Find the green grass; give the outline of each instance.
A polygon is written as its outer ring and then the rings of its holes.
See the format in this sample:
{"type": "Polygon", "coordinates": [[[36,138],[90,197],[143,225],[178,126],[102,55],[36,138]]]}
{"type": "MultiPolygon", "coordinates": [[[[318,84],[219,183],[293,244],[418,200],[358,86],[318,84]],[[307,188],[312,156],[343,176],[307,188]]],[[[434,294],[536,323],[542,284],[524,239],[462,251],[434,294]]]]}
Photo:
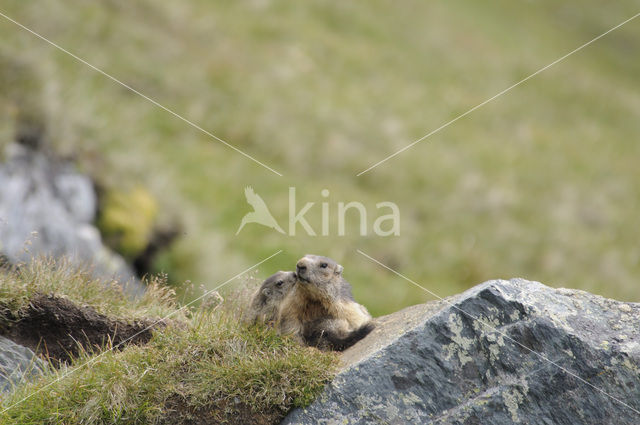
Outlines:
{"type": "MultiPolygon", "coordinates": [[[[181,322],[156,331],[149,344],[141,346],[129,346],[121,351],[105,351],[101,354],[84,352],[69,365],[47,371],[42,378],[18,387],[0,400],[0,410],[10,408],[0,415],[0,423],[39,424],[114,424],[187,423],[189,418],[206,418],[214,423],[239,423],[233,418],[243,417],[257,423],[262,418],[280,418],[292,407],[306,405],[316,396],[333,373],[337,362],[337,355],[299,346],[290,339],[278,336],[274,330],[259,326],[247,326],[241,319],[242,298],[228,298],[214,309],[199,309],[173,315],[181,322]]],[[[125,303],[116,288],[110,289],[101,282],[81,279],[79,274],[62,265],[52,268],[47,264],[37,264],[37,273],[25,271],[24,277],[2,274],[0,304],[23,305],[32,293],[41,292],[71,296],[75,287],[73,301],[125,317],[142,314],[175,311],[175,300],[159,289],[148,294],[145,301],[125,303]],[[29,289],[24,289],[26,277],[34,279],[29,289]]]]}
{"type": "Polygon", "coordinates": [[[110,1],[96,3],[50,0],[33,3],[11,0],[3,2],[2,11],[283,173],[279,178],[6,21],[0,21],[0,56],[6,64],[0,84],[1,104],[0,137],[9,140],[16,116],[40,109],[56,148],[79,159],[80,166],[107,187],[125,191],[140,184],[149,188],[159,202],[160,218],[177,217],[185,224],[181,240],[155,264],[175,283],[190,279],[211,288],[277,250],[285,251],[261,268],[261,276],[292,267],[304,253],[326,254],[342,263],[357,299],[377,315],[430,299],[430,295],[393,276],[355,252],[359,248],[444,297],[488,279],[521,276],[557,286],[575,287],[625,300],[638,301],[637,280],[640,275],[638,166],[640,124],[638,95],[640,21],[633,21],[362,177],[355,174],[638,12],[636,2],[625,0],[603,6],[595,0],[516,2],[506,0],[396,3],[375,0],[362,4],[334,4],[321,1],[289,2],[251,1],[223,2],[199,0],[177,3],[110,1]],[[249,209],[242,192],[250,184],[266,201],[281,225],[287,220],[287,187],[298,187],[298,203],[321,202],[320,190],[328,188],[331,202],[357,200],[371,207],[380,201],[395,201],[401,209],[401,236],[392,238],[361,237],[353,232],[344,237],[288,237],[252,224],[235,236],[241,218],[249,209]]]}
{"type": "Polygon", "coordinates": [[[90,272],[73,266],[65,259],[57,260],[49,258],[40,258],[33,261],[19,265],[16,270],[8,270],[0,269],[0,304],[6,308],[16,317],[19,310],[27,306],[32,298],[38,294],[53,294],[64,297],[77,304],[90,306],[100,313],[111,316],[126,317],[131,319],[163,317],[173,312],[176,319],[183,319],[181,312],[176,313],[177,305],[175,298],[175,291],[167,287],[164,276],[155,276],[147,279],[147,290],[142,297],[133,299],[122,291],[121,285],[116,281],[105,281],[91,277],[90,272]]]}

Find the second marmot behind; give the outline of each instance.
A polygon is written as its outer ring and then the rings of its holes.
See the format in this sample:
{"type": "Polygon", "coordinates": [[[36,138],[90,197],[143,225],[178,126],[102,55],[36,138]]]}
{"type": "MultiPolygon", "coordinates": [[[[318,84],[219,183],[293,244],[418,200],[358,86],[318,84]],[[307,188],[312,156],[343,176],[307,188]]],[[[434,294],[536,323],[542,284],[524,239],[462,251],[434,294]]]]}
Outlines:
{"type": "Polygon", "coordinates": [[[330,258],[314,255],[307,255],[298,261],[296,273],[297,281],[281,305],[278,320],[281,333],[292,334],[307,345],[325,349],[341,351],[349,347],[370,333],[374,327],[371,316],[365,307],[355,302],[351,292],[351,286],[342,276],[343,267],[330,258]]]}
{"type": "Polygon", "coordinates": [[[249,311],[249,321],[252,323],[261,323],[272,324],[278,319],[278,312],[283,301],[296,282],[296,273],[288,271],[279,271],[266,279],[253,296],[249,311]]]}

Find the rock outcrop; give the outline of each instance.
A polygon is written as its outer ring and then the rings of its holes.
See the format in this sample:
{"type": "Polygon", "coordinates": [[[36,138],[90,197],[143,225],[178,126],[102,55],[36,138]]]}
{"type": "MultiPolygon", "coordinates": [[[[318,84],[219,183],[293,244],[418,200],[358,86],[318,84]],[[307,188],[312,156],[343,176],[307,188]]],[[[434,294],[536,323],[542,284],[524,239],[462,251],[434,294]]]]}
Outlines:
{"type": "Polygon", "coordinates": [[[577,290],[553,289],[536,282],[516,279],[490,281],[448,299],[411,307],[378,319],[377,329],[342,355],[343,368],[318,399],[305,409],[296,409],[284,420],[283,424],[400,424],[407,423],[460,424],[639,424],[640,417],[640,304],[614,301],[577,290]]]}
{"type": "Polygon", "coordinates": [[[4,337],[0,336],[0,393],[9,390],[23,379],[38,373],[44,369],[44,363],[29,349],[19,345],[4,337]]]}
{"type": "Polygon", "coordinates": [[[123,259],[102,244],[101,234],[93,224],[97,207],[97,198],[90,178],[73,171],[69,165],[53,159],[35,147],[18,143],[7,146],[7,163],[0,165],[0,253],[12,263],[26,261],[33,255],[65,256],[79,264],[89,265],[97,276],[109,279],[114,278],[124,283],[134,293],[140,293],[143,288],[123,259]]]}

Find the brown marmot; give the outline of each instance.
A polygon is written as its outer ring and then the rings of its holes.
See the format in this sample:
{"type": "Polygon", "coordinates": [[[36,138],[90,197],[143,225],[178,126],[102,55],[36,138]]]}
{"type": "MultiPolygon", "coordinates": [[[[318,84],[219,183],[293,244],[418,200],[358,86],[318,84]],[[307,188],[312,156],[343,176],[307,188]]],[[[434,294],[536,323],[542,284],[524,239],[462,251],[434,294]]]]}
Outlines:
{"type": "Polygon", "coordinates": [[[284,334],[292,334],[300,341],[310,346],[339,351],[346,349],[364,337],[373,330],[372,318],[365,307],[355,302],[351,292],[351,286],[342,276],[343,267],[330,258],[313,255],[306,255],[297,262],[297,281],[281,305],[278,318],[280,332],[284,334]]]}
{"type": "Polygon", "coordinates": [[[280,306],[283,300],[295,284],[296,280],[296,273],[289,271],[279,271],[266,279],[253,296],[249,312],[249,321],[255,324],[260,322],[271,324],[277,320],[280,306]]]}

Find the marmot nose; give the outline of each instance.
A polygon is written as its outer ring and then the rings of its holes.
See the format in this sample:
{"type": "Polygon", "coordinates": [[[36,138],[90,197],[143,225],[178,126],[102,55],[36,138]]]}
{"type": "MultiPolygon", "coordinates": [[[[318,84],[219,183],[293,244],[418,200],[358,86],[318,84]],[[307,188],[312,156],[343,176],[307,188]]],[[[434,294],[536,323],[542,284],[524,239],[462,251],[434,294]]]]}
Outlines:
{"type": "Polygon", "coordinates": [[[298,263],[297,268],[298,275],[305,272],[307,268],[306,266],[299,264],[298,263]]]}

